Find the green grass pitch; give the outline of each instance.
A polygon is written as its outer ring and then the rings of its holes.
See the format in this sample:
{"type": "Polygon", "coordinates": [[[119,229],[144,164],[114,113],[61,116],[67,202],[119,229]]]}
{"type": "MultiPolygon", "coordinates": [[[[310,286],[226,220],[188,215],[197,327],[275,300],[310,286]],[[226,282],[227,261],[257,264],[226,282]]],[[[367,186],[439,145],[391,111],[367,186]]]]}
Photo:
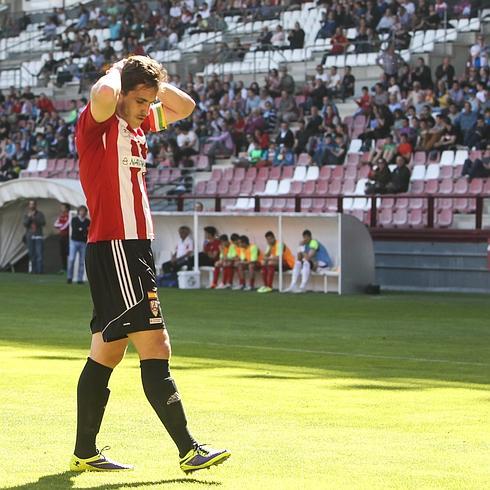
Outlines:
{"type": "Polygon", "coordinates": [[[136,465],[134,473],[70,475],[66,468],[74,443],[76,382],[88,351],[91,303],[87,286],[66,285],[62,277],[1,274],[0,279],[0,421],[0,488],[33,489],[108,489],[131,488],[154,489],[410,489],[489,489],[490,481],[490,303],[488,296],[428,294],[384,294],[379,296],[287,295],[220,291],[160,290],[160,294],[173,344],[172,371],[183,398],[191,429],[200,441],[230,448],[233,457],[224,465],[186,477],[179,469],[176,451],[145,398],[140,383],[139,362],[131,349],[109,383],[112,393],[98,442],[100,446],[111,445],[109,457],[136,465]]]}

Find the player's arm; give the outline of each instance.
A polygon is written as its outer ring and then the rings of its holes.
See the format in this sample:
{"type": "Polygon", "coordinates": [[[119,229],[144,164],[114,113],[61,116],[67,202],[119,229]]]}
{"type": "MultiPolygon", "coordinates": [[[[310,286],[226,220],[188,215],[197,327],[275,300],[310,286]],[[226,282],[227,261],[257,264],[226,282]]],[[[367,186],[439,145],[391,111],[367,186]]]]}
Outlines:
{"type": "Polygon", "coordinates": [[[166,83],[161,83],[157,96],[163,106],[167,123],[172,123],[186,118],[193,112],[195,105],[194,100],[187,94],[173,85],[166,83]]]}
{"type": "Polygon", "coordinates": [[[90,107],[91,113],[95,121],[99,123],[106,121],[115,114],[118,99],[121,91],[121,71],[126,60],[121,60],[113,65],[104,76],[100,78],[92,88],[90,96],[90,107]]]}

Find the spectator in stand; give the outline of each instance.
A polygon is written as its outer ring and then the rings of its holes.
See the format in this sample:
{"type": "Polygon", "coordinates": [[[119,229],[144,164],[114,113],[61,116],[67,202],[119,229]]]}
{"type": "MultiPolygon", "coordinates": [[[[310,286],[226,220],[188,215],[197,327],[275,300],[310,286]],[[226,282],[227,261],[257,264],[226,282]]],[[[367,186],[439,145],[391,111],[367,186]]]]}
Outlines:
{"type": "Polygon", "coordinates": [[[345,37],[344,31],[341,27],[337,27],[335,34],[332,38],[331,43],[332,41],[332,46],[330,52],[331,55],[337,55],[344,54],[347,50],[350,43],[346,36],[345,37]]]}
{"type": "Polygon", "coordinates": [[[310,137],[306,129],[304,120],[300,120],[298,129],[296,130],[295,137],[295,144],[294,151],[296,155],[300,155],[302,153],[306,152],[306,147],[309,137],[310,137]]]}
{"type": "Polygon", "coordinates": [[[182,156],[187,159],[191,156],[198,154],[199,148],[199,142],[198,138],[196,134],[191,128],[190,123],[185,122],[180,124],[178,128],[177,142],[182,156]]]}
{"type": "Polygon", "coordinates": [[[78,255],[78,267],[77,284],[84,284],[84,271],[86,246],[90,221],[87,216],[88,209],[83,205],[77,209],[77,216],[73,217],[71,221],[71,235],[69,245],[69,251],[67,277],[67,283],[70,284],[73,282],[75,261],[78,255]]]}
{"type": "Polygon", "coordinates": [[[238,290],[253,291],[255,287],[255,272],[261,268],[262,254],[260,250],[256,244],[250,243],[249,239],[245,234],[239,237],[239,260],[236,265],[239,279],[239,284],[233,288],[238,290]],[[249,281],[249,285],[246,285],[245,272],[248,271],[249,281]]]}
{"type": "Polygon", "coordinates": [[[59,65],[59,62],[55,60],[52,52],[48,52],[48,59],[44,63],[42,67],[37,75],[37,77],[41,79],[41,83],[46,86],[50,80],[51,76],[55,74],[56,70],[59,65]]]}
{"type": "Polygon", "coordinates": [[[275,130],[277,125],[278,116],[277,111],[272,102],[268,101],[265,104],[265,108],[263,116],[265,123],[265,131],[271,132],[275,130]]]}
{"type": "Polygon", "coordinates": [[[400,144],[398,145],[396,153],[401,156],[407,161],[410,161],[413,152],[413,148],[411,144],[408,139],[407,135],[402,134],[400,137],[400,144]]]}
{"type": "Polygon", "coordinates": [[[265,86],[269,93],[271,97],[276,97],[280,96],[281,92],[281,79],[277,70],[274,68],[269,71],[269,73],[265,79],[265,86]]]}
{"type": "Polygon", "coordinates": [[[405,158],[401,156],[396,156],[396,166],[391,175],[391,181],[386,185],[386,189],[387,193],[392,194],[402,193],[407,192],[409,188],[410,178],[410,171],[408,168],[405,158]]]}
{"type": "Polygon", "coordinates": [[[490,157],[486,157],[482,159],[476,159],[473,161],[470,159],[466,159],[463,166],[461,177],[467,177],[470,181],[475,178],[490,178],[490,157]]]}
{"type": "Polygon", "coordinates": [[[199,253],[199,266],[215,266],[215,264],[219,258],[220,252],[220,241],[217,230],[214,226],[205,226],[204,231],[205,239],[203,245],[203,251],[199,253]]]}
{"type": "Polygon", "coordinates": [[[419,57],[416,62],[416,66],[412,73],[412,82],[419,82],[421,87],[423,90],[430,89],[434,86],[433,85],[430,67],[426,66],[423,58],[419,57]]]}
{"type": "Polygon", "coordinates": [[[388,94],[384,89],[383,85],[379,82],[375,84],[374,89],[374,95],[372,99],[372,103],[376,106],[378,107],[385,106],[388,104],[388,94]]]}
{"type": "Polygon", "coordinates": [[[295,98],[285,90],[282,90],[277,113],[279,120],[289,123],[298,119],[299,113],[298,109],[296,105],[295,98]]]}
{"type": "Polygon", "coordinates": [[[461,87],[459,81],[455,80],[452,85],[452,87],[449,91],[449,97],[450,103],[453,103],[459,109],[463,108],[464,98],[464,93],[461,87]]]}
{"type": "Polygon", "coordinates": [[[278,134],[275,142],[278,147],[284,147],[289,150],[293,148],[294,144],[294,137],[293,133],[289,127],[288,122],[281,122],[280,130],[278,134]]]}
{"type": "Polygon", "coordinates": [[[377,57],[376,62],[383,70],[387,78],[393,77],[398,78],[398,71],[401,65],[402,60],[403,61],[399,55],[395,53],[395,48],[391,43],[388,48],[380,55],[377,57]]]}
{"type": "Polygon", "coordinates": [[[316,36],[316,39],[325,39],[329,38],[333,36],[337,27],[337,23],[335,17],[335,13],[331,10],[328,15],[324,12],[322,13],[321,26],[316,36]]]}
{"type": "Polygon", "coordinates": [[[280,49],[284,47],[286,43],[286,37],[283,28],[280,24],[278,24],[272,35],[271,39],[271,43],[273,48],[280,49]]]}
{"type": "Polygon", "coordinates": [[[235,153],[235,145],[232,136],[231,131],[232,129],[231,122],[227,122],[224,130],[221,135],[208,138],[208,143],[212,143],[208,149],[207,154],[211,165],[213,165],[217,156],[220,155],[228,158],[235,153]]]}
{"type": "Polygon", "coordinates": [[[371,112],[373,104],[372,102],[372,98],[369,92],[369,88],[365,85],[361,90],[361,97],[355,100],[356,104],[359,106],[359,110],[353,115],[355,116],[361,114],[365,115],[369,115],[371,112]]]}
{"type": "Polygon", "coordinates": [[[340,75],[336,66],[332,66],[330,69],[330,72],[328,76],[328,80],[326,85],[327,95],[331,98],[337,97],[341,86],[341,79],[340,75]]]}
{"type": "Polygon", "coordinates": [[[484,35],[480,34],[477,37],[477,42],[471,46],[470,51],[470,57],[468,63],[469,66],[479,69],[483,67],[487,67],[488,65],[489,50],[490,50],[488,45],[486,45],[484,35]]]}
{"type": "Polygon", "coordinates": [[[179,235],[179,240],[174,252],[171,255],[171,260],[162,264],[162,271],[164,274],[171,273],[176,273],[184,267],[190,269],[193,265],[194,243],[191,234],[191,229],[187,226],[181,226],[178,231],[179,235]]]}
{"type": "Polygon", "coordinates": [[[355,78],[352,72],[352,68],[346,65],[344,75],[340,83],[340,91],[339,95],[343,102],[345,102],[345,99],[354,95],[355,87],[355,78]]]}
{"type": "Polygon", "coordinates": [[[391,8],[386,8],[384,14],[381,18],[376,26],[376,31],[381,34],[382,33],[390,33],[395,24],[396,19],[392,12],[391,8]]]}
{"type": "Polygon", "coordinates": [[[62,203],[60,210],[60,214],[54,223],[54,228],[58,229],[59,239],[59,245],[61,264],[61,273],[65,273],[67,270],[67,262],[69,250],[69,224],[70,226],[69,218],[70,204],[62,203]]]}
{"type": "Polygon", "coordinates": [[[287,66],[283,65],[280,69],[281,76],[280,77],[280,83],[278,88],[282,91],[286,91],[289,94],[294,94],[295,88],[295,82],[293,78],[288,72],[287,66]]]}
{"type": "Polygon", "coordinates": [[[324,69],[324,65],[320,64],[316,66],[315,80],[320,80],[323,82],[327,82],[328,80],[328,75],[324,69]]]}
{"type": "Polygon", "coordinates": [[[477,119],[476,126],[473,130],[468,137],[467,142],[469,148],[474,148],[478,150],[485,150],[489,147],[490,143],[490,122],[486,122],[484,117],[480,114],[477,119]]]}
{"type": "Polygon", "coordinates": [[[284,271],[291,270],[294,266],[295,260],[293,255],[287,246],[283,242],[282,244],[278,243],[273,232],[269,230],[265,235],[267,243],[267,248],[263,258],[262,276],[264,285],[256,292],[263,293],[268,293],[272,291],[274,276],[275,271],[279,269],[280,261],[282,264],[282,270],[284,271]]]}
{"type": "Polygon", "coordinates": [[[295,22],[294,28],[290,32],[288,36],[289,46],[290,49],[300,49],[304,47],[305,34],[304,30],[300,26],[299,22],[295,22]]]}
{"type": "Polygon", "coordinates": [[[462,136],[462,144],[467,146],[471,133],[474,129],[476,125],[477,119],[477,113],[473,111],[470,103],[466,101],[464,104],[462,111],[456,119],[456,124],[462,136]]]}
{"type": "Polygon", "coordinates": [[[31,273],[38,274],[43,273],[43,260],[44,246],[43,227],[47,224],[43,213],[37,209],[37,202],[34,200],[29,200],[28,209],[23,219],[23,224],[26,229],[26,232],[24,236],[24,242],[27,246],[31,268],[31,273]]]}
{"type": "Polygon", "coordinates": [[[453,125],[444,117],[444,130],[442,134],[440,139],[434,144],[434,148],[435,148],[441,151],[454,149],[456,145],[457,141],[457,132],[453,125]]]}
{"type": "Polygon", "coordinates": [[[257,48],[258,51],[265,51],[269,50],[272,46],[271,40],[272,38],[272,32],[270,31],[266,25],[262,29],[260,34],[257,40],[258,47],[257,48]]]}
{"type": "Polygon", "coordinates": [[[435,75],[436,81],[438,82],[442,80],[449,86],[451,86],[455,77],[455,71],[454,67],[450,62],[450,57],[444,57],[442,63],[436,68],[435,75]]]}
{"type": "Polygon", "coordinates": [[[304,230],[299,252],[293,268],[291,284],[284,292],[302,293],[306,292],[306,287],[312,270],[316,271],[320,269],[330,268],[334,265],[325,246],[317,240],[312,238],[312,234],[310,230],[304,230]],[[301,274],[301,281],[299,289],[296,288],[296,284],[301,274]]]}
{"type": "Polygon", "coordinates": [[[279,166],[283,167],[288,166],[293,166],[295,163],[295,157],[293,151],[289,148],[283,146],[275,148],[274,156],[272,162],[272,166],[276,167],[279,166]]]}
{"type": "Polygon", "coordinates": [[[376,166],[372,168],[368,176],[369,180],[366,184],[365,192],[367,195],[378,194],[383,194],[387,192],[386,188],[388,184],[391,180],[391,172],[389,168],[387,160],[383,158],[376,159],[376,166]]]}
{"type": "Polygon", "coordinates": [[[394,159],[397,153],[397,144],[393,141],[393,137],[390,133],[389,135],[387,135],[383,144],[381,147],[376,147],[372,149],[368,157],[368,162],[378,162],[382,160],[390,164],[394,159]]]}

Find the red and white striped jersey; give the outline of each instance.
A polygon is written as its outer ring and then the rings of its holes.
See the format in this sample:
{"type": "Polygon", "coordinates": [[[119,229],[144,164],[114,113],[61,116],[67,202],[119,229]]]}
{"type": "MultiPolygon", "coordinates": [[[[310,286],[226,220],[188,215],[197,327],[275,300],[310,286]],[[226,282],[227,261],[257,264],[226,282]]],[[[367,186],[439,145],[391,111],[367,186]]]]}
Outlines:
{"type": "Polygon", "coordinates": [[[145,181],[147,149],[145,131],[159,131],[167,128],[162,104],[158,103],[151,106],[147,117],[139,128],[134,130],[121,118],[116,114],[103,123],[97,123],[92,116],[89,103],[80,115],[76,129],[76,144],[79,156],[80,178],[92,219],[88,239],[90,243],[109,240],[154,239],[153,227],[145,181]]]}

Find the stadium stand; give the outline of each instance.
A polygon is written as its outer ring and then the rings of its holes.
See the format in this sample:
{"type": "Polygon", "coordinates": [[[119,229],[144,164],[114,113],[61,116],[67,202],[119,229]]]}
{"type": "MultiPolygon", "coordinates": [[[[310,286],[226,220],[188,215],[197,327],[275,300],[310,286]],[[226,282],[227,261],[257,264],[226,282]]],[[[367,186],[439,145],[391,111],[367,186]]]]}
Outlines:
{"type": "Polygon", "coordinates": [[[203,199],[221,210],[333,212],[339,210],[357,217],[371,227],[420,228],[425,226],[457,227],[460,215],[488,214],[488,201],[479,201],[490,189],[486,158],[490,158],[489,29],[490,9],[484,9],[483,2],[304,2],[295,4],[275,0],[263,4],[243,0],[170,4],[156,2],[97,2],[54,11],[5,16],[0,40],[0,180],[31,177],[79,178],[73,133],[77,115],[85,106],[90,86],[114,61],[129,54],[148,54],[168,66],[169,81],[188,91],[197,103],[193,117],[164,133],[149,135],[147,185],[155,204],[159,209],[192,206],[192,199],[203,199]],[[374,178],[377,162],[374,153],[390,155],[391,184],[374,196],[365,196],[366,183],[374,178]],[[191,133],[197,140],[197,155],[182,152],[182,141],[191,133]],[[468,162],[482,161],[475,174],[462,176],[468,162]],[[395,165],[396,155],[403,155],[406,164],[395,165]],[[293,143],[286,143],[287,132],[292,131],[293,143]]]}

